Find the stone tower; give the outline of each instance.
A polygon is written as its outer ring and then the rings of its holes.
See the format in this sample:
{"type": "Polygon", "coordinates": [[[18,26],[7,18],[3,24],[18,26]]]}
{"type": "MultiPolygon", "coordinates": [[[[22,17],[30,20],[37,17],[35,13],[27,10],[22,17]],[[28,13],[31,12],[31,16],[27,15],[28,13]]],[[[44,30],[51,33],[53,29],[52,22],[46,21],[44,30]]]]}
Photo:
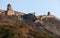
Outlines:
{"type": "Polygon", "coordinates": [[[47,15],[50,15],[50,12],[48,12],[47,15]]]}
{"type": "Polygon", "coordinates": [[[15,15],[15,13],[10,4],[7,5],[7,10],[5,14],[6,15],[15,15]]]}
{"type": "Polygon", "coordinates": [[[7,5],[7,10],[11,10],[12,8],[10,4],[7,5]]]}

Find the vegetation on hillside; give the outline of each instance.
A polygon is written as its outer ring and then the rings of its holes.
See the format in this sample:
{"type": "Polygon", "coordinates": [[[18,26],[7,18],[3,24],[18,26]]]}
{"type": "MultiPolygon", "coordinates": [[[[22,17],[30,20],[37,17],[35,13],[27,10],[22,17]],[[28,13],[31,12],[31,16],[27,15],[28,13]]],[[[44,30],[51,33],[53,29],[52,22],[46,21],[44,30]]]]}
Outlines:
{"type": "Polygon", "coordinates": [[[46,31],[35,29],[34,26],[36,26],[33,21],[30,22],[30,21],[26,21],[26,20],[19,20],[18,22],[15,18],[14,21],[12,21],[13,20],[13,17],[10,17],[10,19],[8,19],[9,17],[6,16],[4,16],[5,18],[4,18],[0,16],[1,18],[0,19],[1,21],[0,21],[0,38],[58,38],[56,36],[53,36],[45,32],[46,31]],[[33,23],[33,26],[31,26],[31,22],[33,23]],[[2,19],[4,19],[2,20],[2,19]],[[1,19],[2,18],[2,19],[1,19]],[[5,20],[6,19],[6,20],[5,20]]]}

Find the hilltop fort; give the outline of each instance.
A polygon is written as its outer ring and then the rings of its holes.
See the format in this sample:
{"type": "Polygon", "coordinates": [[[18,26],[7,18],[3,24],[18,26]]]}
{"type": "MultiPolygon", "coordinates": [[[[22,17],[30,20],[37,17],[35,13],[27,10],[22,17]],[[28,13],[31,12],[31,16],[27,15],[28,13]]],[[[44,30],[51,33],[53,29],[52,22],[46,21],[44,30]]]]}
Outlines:
{"type": "Polygon", "coordinates": [[[55,35],[57,37],[58,36],[60,38],[60,20],[58,19],[53,15],[52,16],[50,12],[47,13],[47,15],[43,15],[37,16],[35,15],[35,11],[34,13],[30,13],[26,14],[22,12],[18,12],[12,9],[12,8],[11,4],[8,4],[7,6],[7,10],[1,10],[0,8],[0,32],[1,30],[0,34],[0,38],[2,37],[3,38],[12,38],[14,34],[14,38],[49,38],[54,37],[55,38],[55,35]],[[13,34],[12,35],[12,33],[13,33],[13,34]]]}
{"type": "Polygon", "coordinates": [[[22,12],[18,12],[13,10],[11,5],[9,3],[7,6],[7,10],[1,10],[0,8],[0,15],[16,15],[16,16],[20,15],[24,15],[24,13],[22,12]]]}

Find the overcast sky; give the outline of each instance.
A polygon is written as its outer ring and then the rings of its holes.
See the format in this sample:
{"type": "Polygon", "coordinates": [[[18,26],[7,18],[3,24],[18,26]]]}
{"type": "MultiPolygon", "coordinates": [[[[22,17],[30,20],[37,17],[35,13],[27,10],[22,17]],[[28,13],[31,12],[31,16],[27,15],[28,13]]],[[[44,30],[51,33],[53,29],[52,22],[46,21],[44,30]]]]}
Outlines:
{"type": "Polygon", "coordinates": [[[47,14],[48,11],[52,12],[50,13],[60,18],[60,0],[0,0],[0,9],[6,10],[7,6],[7,4],[9,4],[10,3],[13,9],[13,10],[20,11],[26,13],[31,13],[35,12],[37,14],[35,15],[40,15],[47,14]]]}

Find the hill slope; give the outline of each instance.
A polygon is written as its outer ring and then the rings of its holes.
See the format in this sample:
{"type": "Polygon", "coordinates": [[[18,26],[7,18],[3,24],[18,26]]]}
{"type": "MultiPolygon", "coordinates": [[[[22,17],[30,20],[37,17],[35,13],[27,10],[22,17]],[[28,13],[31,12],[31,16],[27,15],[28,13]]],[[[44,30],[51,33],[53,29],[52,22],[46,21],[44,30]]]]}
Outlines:
{"type": "Polygon", "coordinates": [[[37,24],[35,23],[29,19],[29,20],[24,19],[20,20],[18,20],[14,17],[16,16],[0,16],[0,38],[58,38],[54,36],[49,34],[44,31],[40,29],[37,29],[39,28],[35,25],[37,24]]]}
{"type": "Polygon", "coordinates": [[[42,20],[41,21],[45,28],[51,31],[60,36],[60,19],[56,18],[58,17],[52,16],[46,16],[42,17],[42,20]]]}

